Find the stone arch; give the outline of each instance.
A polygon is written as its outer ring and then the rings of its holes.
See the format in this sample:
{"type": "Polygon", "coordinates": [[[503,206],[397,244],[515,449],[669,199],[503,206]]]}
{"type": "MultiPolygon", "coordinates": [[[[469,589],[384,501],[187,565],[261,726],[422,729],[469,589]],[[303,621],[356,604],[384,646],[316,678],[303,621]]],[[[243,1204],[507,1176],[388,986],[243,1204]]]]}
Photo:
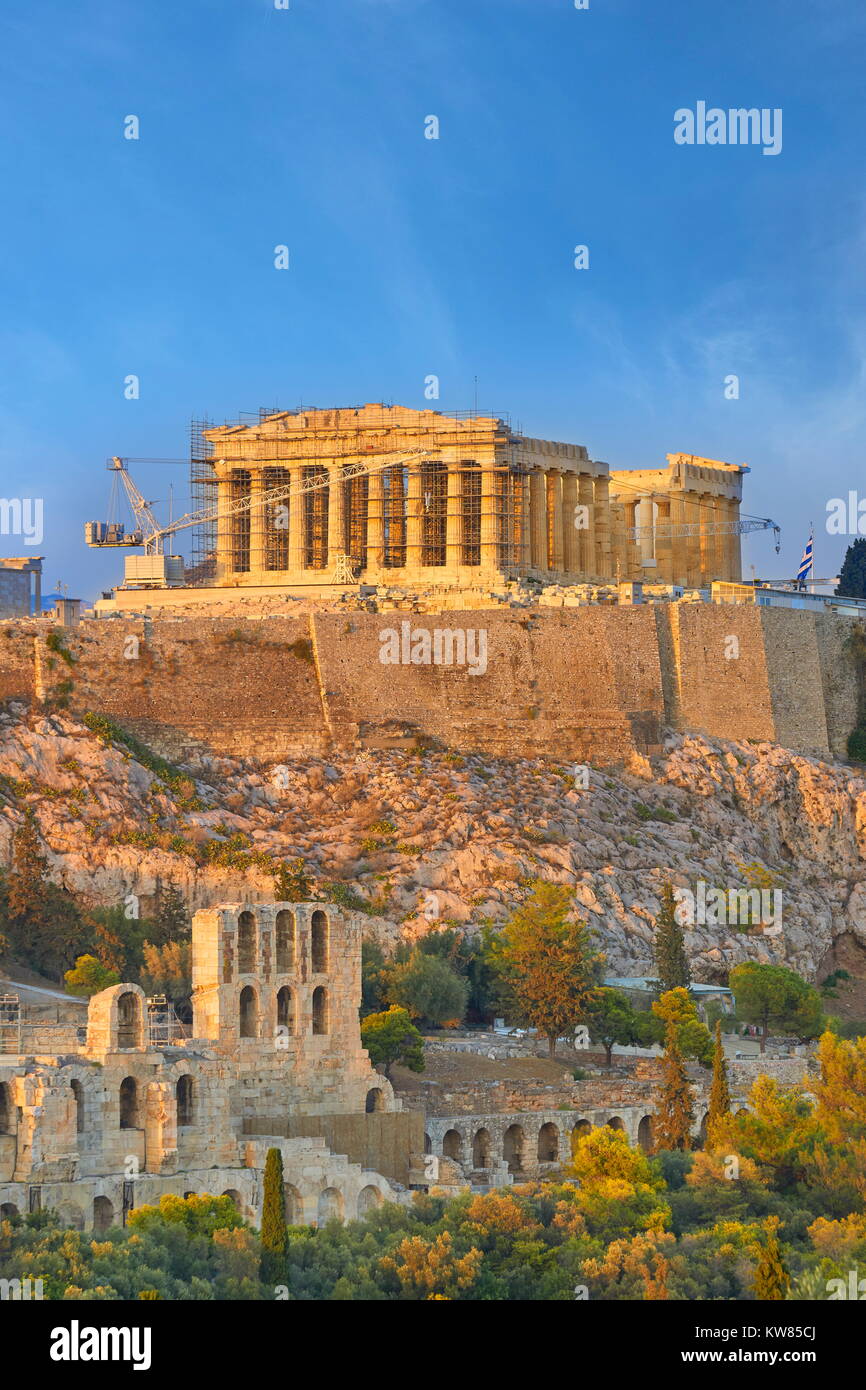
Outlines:
{"type": "Polygon", "coordinates": [[[84,1130],[85,1126],[84,1103],[84,1092],[82,1084],[79,1079],[73,1079],[70,1084],[70,1088],[74,1099],[75,1105],[76,1134],[81,1134],[84,1130]]]}
{"type": "Polygon", "coordinates": [[[385,1107],[384,1094],[381,1088],[376,1087],[368,1091],[365,1100],[365,1113],[373,1113],[383,1111],[385,1107]]]}
{"type": "Polygon", "coordinates": [[[62,1225],[82,1232],[85,1224],[85,1213],[79,1206],[71,1202],[61,1202],[56,1209],[58,1219],[62,1225]]]}
{"type": "Polygon", "coordinates": [[[622,1118],[618,1116],[613,1116],[608,1119],[605,1126],[616,1131],[624,1131],[625,1127],[622,1118]]]}
{"type": "Polygon", "coordinates": [[[238,970],[240,974],[254,974],[256,969],[257,950],[256,929],[256,920],[254,914],[248,910],[240,912],[238,920],[237,938],[238,942],[238,970]]]}
{"type": "Polygon", "coordinates": [[[11,1220],[19,1215],[19,1211],[17,1205],[10,1202],[0,1204],[0,1220],[11,1220]]]}
{"type": "Polygon", "coordinates": [[[8,1083],[0,1083],[0,1134],[11,1134],[15,1132],[15,1107],[13,1102],[11,1088],[8,1083]]]}
{"type": "Polygon", "coordinates": [[[581,1118],[573,1127],[571,1133],[571,1151],[574,1155],[578,1141],[584,1136],[590,1133],[592,1128],[590,1121],[581,1118]]]}
{"type": "Polygon", "coordinates": [[[473,1167],[477,1169],[485,1169],[490,1166],[491,1144],[491,1135],[487,1128],[481,1127],[474,1136],[472,1143],[473,1167]]]}
{"type": "Polygon", "coordinates": [[[432,1138],[428,1133],[424,1133],[424,1154],[431,1154],[433,1151],[432,1138]]]}
{"type": "Polygon", "coordinates": [[[95,1233],[103,1233],[109,1229],[114,1222],[114,1205],[107,1196],[96,1196],[93,1202],[93,1229],[95,1233]]]}
{"type": "Polygon", "coordinates": [[[242,1198],[240,1192],[236,1189],[226,1189],[220,1195],[224,1197],[227,1197],[231,1200],[238,1211],[242,1213],[243,1205],[242,1198]]]}
{"type": "Polygon", "coordinates": [[[516,1123],[509,1126],[505,1132],[503,1142],[503,1157],[507,1164],[509,1173],[520,1174],[524,1169],[525,1133],[522,1126],[516,1123]]]}
{"type": "Polygon", "coordinates": [[[288,1225],[298,1225],[303,1224],[303,1203],[301,1195],[297,1188],[290,1183],[284,1183],[284,1205],[285,1219],[288,1225]]]}
{"type": "Polygon", "coordinates": [[[538,1134],[537,1155],[539,1161],[546,1162],[556,1162],[559,1157],[559,1146],[560,1134],[558,1126],[552,1122],[547,1122],[541,1126],[538,1134]]]}
{"type": "Polygon", "coordinates": [[[119,1090],[119,1128],[124,1129],[136,1129],[140,1127],[138,1083],[135,1078],[128,1076],[121,1082],[119,1090]]]}
{"type": "Polygon", "coordinates": [[[323,1035],[329,1033],[329,1008],[328,991],[322,986],[317,986],[313,993],[312,1000],[312,1030],[314,1035],[323,1035]]]}
{"type": "Polygon", "coordinates": [[[642,1150],[648,1153],[652,1152],[654,1143],[653,1126],[653,1116],[648,1114],[643,1116],[638,1125],[638,1143],[642,1150]]]}
{"type": "Polygon", "coordinates": [[[141,996],[128,989],[117,997],[116,1028],[116,1046],[120,1051],[144,1046],[144,1022],[141,996]]]}
{"type": "Polygon", "coordinates": [[[444,1135],[442,1143],[442,1152],[443,1156],[457,1162],[461,1162],[463,1157],[463,1137],[457,1129],[451,1128],[444,1135]]]}
{"type": "Polygon", "coordinates": [[[333,1187],[328,1187],[319,1196],[317,1206],[317,1225],[321,1227],[328,1221],[335,1218],[342,1221],[344,1214],[344,1200],[340,1191],[333,1187]]]}
{"type": "Polygon", "coordinates": [[[372,1211],[382,1205],[383,1199],[382,1194],[376,1186],[367,1184],[360,1192],[358,1196],[357,1209],[358,1218],[362,1219],[372,1211]]]}
{"type": "Polygon", "coordinates": [[[256,1038],[258,1034],[259,1013],[257,992],[252,986],[248,985],[242,988],[239,998],[239,1038],[256,1038]]]}
{"type": "Polygon", "coordinates": [[[329,921],[324,911],[318,909],[312,913],[311,926],[311,966],[313,973],[325,973],[329,967],[329,921]]]}
{"type": "Polygon", "coordinates": [[[188,1126],[194,1124],[195,1106],[195,1090],[193,1076],[187,1073],[180,1076],[176,1084],[177,1126],[188,1126]]]}
{"type": "Polygon", "coordinates": [[[282,909],[276,913],[276,970],[278,974],[295,970],[296,934],[295,913],[288,909],[282,909]]]}
{"type": "Polygon", "coordinates": [[[277,1023],[278,1031],[282,1030],[283,1035],[293,1035],[295,1032],[296,1018],[294,992],[288,985],[283,985],[277,993],[277,1023]]]}

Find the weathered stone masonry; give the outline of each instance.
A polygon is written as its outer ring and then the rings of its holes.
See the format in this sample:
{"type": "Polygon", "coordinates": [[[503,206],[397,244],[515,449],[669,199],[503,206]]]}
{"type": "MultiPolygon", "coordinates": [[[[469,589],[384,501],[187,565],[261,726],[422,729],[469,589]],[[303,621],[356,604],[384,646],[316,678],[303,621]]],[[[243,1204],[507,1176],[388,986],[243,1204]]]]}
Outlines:
{"type": "Polygon", "coordinates": [[[99,712],[127,726],[172,757],[199,746],[265,761],[325,752],[329,747],[396,746],[422,738],[465,751],[567,757],[604,764],[658,748],[663,726],[725,738],[765,740],[816,756],[842,755],[858,714],[855,664],[846,643],[853,621],[833,613],[681,602],[623,607],[594,606],[559,610],[481,610],[440,614],[318,612],[313,616],[254,619],[117,619],[89,622],[62,636],[71,662],[49,649],[32,624],[0,625],[0,698],[60,700],[74,713],[99,712]],[[406,622],[412,631],[485,630],[486,657],[483,673],[458,664],[382,664],[383,633],[406,622]]]}
{"type": "Polygon", "coordinates": [[[295,1222],[319,1223],[330,1216],[353,1217],[386,1198],[393,1198],[422,1176],[423,1117],[407,1112],[361,1048],[357,1004],[360,993],[360,918],[319,904],[226,905],[196,913],[193,926],[194,1038],[157,1034],[141,988],[123,983],[94,996],[88,1007],[86,1041],[64,1054],[0,1056],[0,1215],[52,1206],[68,1224],[100,1230],[121,1219],[131,1207],[157,1201],[162,1193],[229,1193],[246,1216],[259,1221],[266,1149],[280,1147],[284,1162],[287,1216],[295,1222]],[[347,1140],[344,1148],[331,1148],[329,1134],[347,1140]]]}

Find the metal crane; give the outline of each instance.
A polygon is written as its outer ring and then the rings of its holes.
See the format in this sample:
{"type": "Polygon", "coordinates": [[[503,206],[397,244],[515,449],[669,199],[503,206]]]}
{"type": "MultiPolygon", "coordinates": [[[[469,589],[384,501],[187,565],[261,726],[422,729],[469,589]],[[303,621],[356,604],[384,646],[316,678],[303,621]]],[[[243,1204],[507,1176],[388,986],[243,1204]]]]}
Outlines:
{"type": "Polygon", "coordinates": [[[675,537],[684,537],[719,534],[738,535],[769,529],[773,530],[776,538],[775,545],[776,554],[780,552],[780,526],[771,519],[765,518],[747,518],[734,521],[702,523],[679,523],[663,522],[647,526],[636,526],[628,528],[626,533],[629,540],[638,541],[645,537],[658,541],[675,537]]]}
{"type": "MultiPolygon", "coordinates": [[[[166,539],[186,529],[218,520],[229,519],[254,508],[263,508],[302,496],[330,486],[329,472],[263,490],[254,497],[249,494],[186,514],[166,526],[160,526],[128,471],[128,459],[113,457],[106,465],[120,477],[134,515],[137,529],[126,534],[123,524],[114,521],[85,523],[85,542],[92,548],[115,547],[143,547],[146,555],[162,555],[166,539]]],[[[378,473],[406,462],[439,457],[432,450],[419,449],[383,453],[375,458],[354,461],[343,466],[343,480],[378,473]]],[[[220,459],[213,462],[223,464],[226,460],[220,459]]]]}

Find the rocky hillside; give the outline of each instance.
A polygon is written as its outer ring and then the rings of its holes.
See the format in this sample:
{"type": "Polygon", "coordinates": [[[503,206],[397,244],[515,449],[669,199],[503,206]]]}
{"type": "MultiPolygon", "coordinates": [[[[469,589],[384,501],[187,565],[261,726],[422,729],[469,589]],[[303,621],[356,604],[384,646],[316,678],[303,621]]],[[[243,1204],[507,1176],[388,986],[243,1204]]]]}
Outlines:
{"type": "Polygon", "coordinates": [[[27,806],[34,809],[56,878],[92,902],[117,903],[133,892],[146,904],[160,881],[177,883],[196,907],[231,898],[271,899],[273,864],[301,857],[324,890],[369,905],[371,932],[390,942],[448,920],[469,926],[503,918],[534,876],[570,884],[603,945],[613,974],[641,974],[650,968],[653,919],[663,878],[694,890],[699,879],[712,887],[771,886],[781,893],[783,933],[773,936],[757,927],[698,926],[686,933],[697,979],[720,980],[731,965],[746,958],[785,962],[810,978],[832,966],[834,942],[855,958],[866,945],[866,781],[845,766],[825,764],[766,744],[726,743],[693,736],[669,736],[663,755],[618,774],[590,770],[586,789],[577,770],[548,761],[386,751],[292,761],[278,768],[208,757],[191,769],[170,768],[141,748],[117,742],[112,727],[92,720],[90,729],[62,713],[39,717],[13,705],[0,718],[0,864],[9,862],[12,836],[27,806]]]}

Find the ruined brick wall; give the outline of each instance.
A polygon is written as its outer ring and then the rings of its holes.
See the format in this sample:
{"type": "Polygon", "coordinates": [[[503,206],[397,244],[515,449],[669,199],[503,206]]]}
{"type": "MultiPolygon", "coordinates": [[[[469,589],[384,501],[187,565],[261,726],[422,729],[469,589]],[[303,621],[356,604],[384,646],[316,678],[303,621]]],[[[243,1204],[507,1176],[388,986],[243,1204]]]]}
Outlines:
{"type": "Polygon", "coordinates": [[[0,626],[0,701],[11,699],[31,700],[34,693],[35,667],[34,662],[34,641],[35,625],[15,622],[2,622],[0,626]]]}

